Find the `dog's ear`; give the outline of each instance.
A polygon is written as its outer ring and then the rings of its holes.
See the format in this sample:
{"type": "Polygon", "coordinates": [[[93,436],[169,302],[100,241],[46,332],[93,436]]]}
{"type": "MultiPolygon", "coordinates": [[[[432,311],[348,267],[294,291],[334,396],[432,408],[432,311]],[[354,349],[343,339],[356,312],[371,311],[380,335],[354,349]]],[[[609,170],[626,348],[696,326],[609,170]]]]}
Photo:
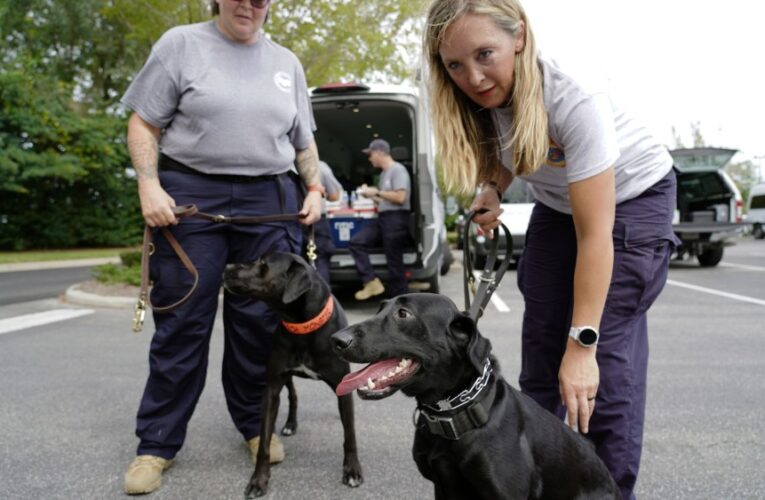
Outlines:
{"type": "Polygon", "coordinates": [[[468,359],[475,368],[480,372],[483,370],[484,364],[491,351],[491,344],[489,340],[481,335],[478,331],[475,322],[465,313],[458,313],[449,324],[449,333],[453,336],[460,339],[462,344],[467,345],[466,352],[468,359]]]}
{"type": "Polygon", "coordinates": [[[282,301],[286,304],[291,303],[310,290],[311,286],[311,277],[305,265],[302,264],[296,261],[291,264],[288,273],[287,273],[289,277],[285,285],[282,301]]]}

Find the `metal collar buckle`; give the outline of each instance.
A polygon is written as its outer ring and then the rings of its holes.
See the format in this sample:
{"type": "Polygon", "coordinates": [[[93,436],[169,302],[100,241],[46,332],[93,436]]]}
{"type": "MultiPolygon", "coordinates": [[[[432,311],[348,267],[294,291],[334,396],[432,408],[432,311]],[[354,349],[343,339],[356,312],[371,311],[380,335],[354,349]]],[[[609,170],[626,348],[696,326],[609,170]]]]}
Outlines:
{"type": "Polygon", "coordinates": [[[433,433],[452,440],[457,440],[461,437],[455,425],[453,417],[448,417],[432,416],[425,412],[420,413],[426,418],[427,425],[430,431],[433,433]]]}

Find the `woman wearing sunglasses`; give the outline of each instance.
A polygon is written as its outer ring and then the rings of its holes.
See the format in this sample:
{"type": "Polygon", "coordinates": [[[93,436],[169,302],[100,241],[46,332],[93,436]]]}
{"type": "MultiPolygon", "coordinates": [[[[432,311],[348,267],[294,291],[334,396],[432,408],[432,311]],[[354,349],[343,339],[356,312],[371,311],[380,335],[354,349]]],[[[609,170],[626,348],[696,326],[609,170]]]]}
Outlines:
{"type": "MultiPolygon", "coordinates": [[[[200,211],[227,216],[256,216],[300,212],[305,225],[320,219],[321,197],[318,156],[313,138],[314,123],[303,68],[294,54],[265,37],[262,28],[268,15],[270,0],[213,0],[210,4],[214,20],[170,29],[157,41],[148,59],[121,100],[133,112],[128,125],[128,146],[137,180],[143,216],[150,227],[172,226],[171,230],[199,271],[199,285],[189,301],[170,313],[154,314],[155,332],[151,343],[149,374],[137,416],[136,433],[141,442],[125,476],[124,489],[127,494],[149,493],[160,486],[163,472],[168,468],[185,440],[186,429],[204,385],[208,366],[209,342],[217,309],[223,269],[227,263],[255,261],[269,251],[301,252],[302,232],[298,222],[241,225],[211,223],[195,219],[176,220],[171,207],[195,203],[200,211]],[[294,164],[308,190],[301,209],[298,192],[299,178],[290,172],[294,164]]],[[[266,382],[266,364],[277,319],[262,302],[225,293],[223,303],[224,347],[222,378],[228,410],[236,426],[253,452],[257,452],[262,392],[266,382]]],[[[190,278],[165,240],[158,236],[151,262],[152,304],[172,304],[191,287],[190,278]]],[[[271,443],[271,461],[282,461],[285,451],[275,438],[271,443]]]]}

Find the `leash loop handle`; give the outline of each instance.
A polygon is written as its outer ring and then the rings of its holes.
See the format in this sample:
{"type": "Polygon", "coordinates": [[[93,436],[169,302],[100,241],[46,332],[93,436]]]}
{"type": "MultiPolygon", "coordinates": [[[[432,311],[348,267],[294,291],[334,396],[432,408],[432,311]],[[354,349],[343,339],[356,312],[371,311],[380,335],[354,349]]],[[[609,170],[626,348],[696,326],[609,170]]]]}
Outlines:
{"type": "Polygon", "coordinates": [[[487,209],[481,209],[476,211],[472,211],[467,214],[466,221],[463,231],[463,248],[464,290],[465,308],[470,318],[477,322],[483,313],[485,307],[488,303],[492,294],[496,289],[509,266],[512,256],[512,237],[508,228],[500,220],[500,225],[492,230],[493,236],[484,267],[479,277],[477,287],[473,265],[473,255],[470,248],[470,227],[475,216],[485,213],[487,209]],[[505,257],[495,271],[497,259],[500,227],[502,229],[505,239],[505,257]],[[473,302],[470,301],[470,294],[471,290],[474,297],[473,302]]]}

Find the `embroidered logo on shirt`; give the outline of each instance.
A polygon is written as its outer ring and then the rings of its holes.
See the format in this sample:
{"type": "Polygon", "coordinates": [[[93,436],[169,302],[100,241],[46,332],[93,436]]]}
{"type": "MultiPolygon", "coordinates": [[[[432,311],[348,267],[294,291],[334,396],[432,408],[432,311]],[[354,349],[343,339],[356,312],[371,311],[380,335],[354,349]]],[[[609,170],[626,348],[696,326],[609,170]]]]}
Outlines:
{"type": "Polygon", "coordinates": [[[289,93],[292,87],[292,81],[290,77],[287,73],[281,72],[277,72],[274,76],[274,82],[279,89],[284,92],[289,93]]]}
{"type": "Polygon", "coordinates": [[[566,166],[565,154],[562,148],[561,148],[551,140],[550,141],[547,157],[547,165],[554,167],[565,168],[566,166]]]}

